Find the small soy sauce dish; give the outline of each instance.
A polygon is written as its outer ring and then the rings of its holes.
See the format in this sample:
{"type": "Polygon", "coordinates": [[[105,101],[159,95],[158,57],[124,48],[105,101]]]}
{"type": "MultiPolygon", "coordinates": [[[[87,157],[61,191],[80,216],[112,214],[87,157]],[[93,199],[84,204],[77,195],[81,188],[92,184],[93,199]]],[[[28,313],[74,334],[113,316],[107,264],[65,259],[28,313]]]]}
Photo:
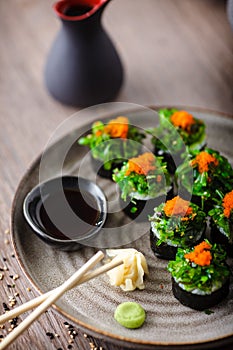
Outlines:
{"type": "Polygon", "coordinates": [[[94,183],[85,178],[72,176],[61,176],[49,180],[39,184],[28,193],[24,200],[23,207],[23,212],[26,220],[35,234],[45,242],[55,248],[66,251],[72,251],[77,250],[88,244],[88,241],[96,236],[105,223],[107,216],[107,202],[104,194],[100,188],[94,183]]]}

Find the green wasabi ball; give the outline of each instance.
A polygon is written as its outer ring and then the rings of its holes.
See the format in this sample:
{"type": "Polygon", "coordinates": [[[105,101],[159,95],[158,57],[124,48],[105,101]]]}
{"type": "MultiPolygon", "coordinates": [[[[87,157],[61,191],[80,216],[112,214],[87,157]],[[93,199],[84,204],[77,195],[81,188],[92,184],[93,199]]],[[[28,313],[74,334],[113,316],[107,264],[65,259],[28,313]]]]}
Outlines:
{"type": "Polygon", "coordinates": [[[143,309],[141,305],[135,302],[125,302],[118,305],[118,306],[115,311],[114,316],[115,320],[121,325],[127,328],[134,329],[134,328],[138,328],[142,326],[145,320],[146,316],[145,310],[143,309]]]}

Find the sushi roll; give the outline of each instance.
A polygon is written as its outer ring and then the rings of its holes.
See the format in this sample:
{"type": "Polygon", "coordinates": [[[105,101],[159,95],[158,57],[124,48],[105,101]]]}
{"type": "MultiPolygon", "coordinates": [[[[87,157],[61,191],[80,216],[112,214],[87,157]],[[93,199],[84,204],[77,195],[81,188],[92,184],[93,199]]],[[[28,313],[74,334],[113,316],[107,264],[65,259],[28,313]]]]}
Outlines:
{"type": "Polygon", "coordinates": [[[123,116],[118,116],[117,118],[111,120],[105,124],[101,121],[98,121],[93,124],[91,132],[85,136],[81,137],[77,142],[81,145],[88,146],[91,151],[91,157],[93,169],[95,170],[98,175],[107,178],[112,179],[112,170],[122,165],[124,161],[139,154],[142,147],[142,142],[146,135],[138,128],[130,124],[128,118],[123,116]]]}
{"type": "Polygon", "coordinates": [[[184,305],[193,309],[200,310],[208,309],[221,302],[229,294],[230,271],[225,261],[226,259],[226,254],[222,247],[215,244],[211,245],[206,239],[203,242],[191,249],[185,249],[179,248],[176,255],[176,259],[168,263],[168,270],[172,276],[172,290],[175,297],[177,299],[184,305]]]}
{"type": "Polygon", "coordinates": [[[202,241],[206,230],[206,214],[196,205],[177,196],[161,204],[156,208],[154,210],[154,215],[149,218],[151,226],[150,231],[150,242],[151,248],[155,255],[160,258],[170,260],[175,259],[178,247],[183,247],[183,248],[192,246],[202,241]]]}
{"type": "Polygon", "coordinates": [[[211,237],[212,241],[220,244],[224,245],[226,251],[229,257],[233,257],[233,190],[224,195],[220,194],[220,198],[214,206],[214,208],[209,211],[211,232],[211,237]]]}
{"type": "Polygon", "coordinates": [[[228,160],[217,151],[206,147],[203,151],[194,151],[190,154],[190,158],[178,167],[175,174],[177,186],[183,193],[187,192],[192,195],[192,201],[201,207],[204,211],[208,212],[214,204],[213,198],[218,198],[218,192],[227,193],[233,188],[233,170],[228,160]]]}
{"type": "Polygon", "coordinates": [[[185,110],[169,109],[161,109],[158,111],[159,117],[159,127],[150,129],[149,133],[153,135],[151,141],[154,146],[154,151],[156,155],[165,157],[163,158],[168,164],[168,171],[173,175],[177,166],[182,163],[183,159],[188,150],[196,149],[200,150],[205,144],[205,140],[206,136],[205,131],[205,125],[203,121],[195,117],[185,110]]]}
{"type": "Polygon", "coordinates": [[[123,211],[132,219],[136,219],[139,221],[147,221],[148,215],[152,213],[154,207],[163,201],[172,189],[170,177],[167,171],[166,164],[161,159],[150,152],[146,152],[137,157],[131,158],[119,169],[115,169],[113,175],[113,180],[119,185],[120,191],[120,201],[123,211]]]}

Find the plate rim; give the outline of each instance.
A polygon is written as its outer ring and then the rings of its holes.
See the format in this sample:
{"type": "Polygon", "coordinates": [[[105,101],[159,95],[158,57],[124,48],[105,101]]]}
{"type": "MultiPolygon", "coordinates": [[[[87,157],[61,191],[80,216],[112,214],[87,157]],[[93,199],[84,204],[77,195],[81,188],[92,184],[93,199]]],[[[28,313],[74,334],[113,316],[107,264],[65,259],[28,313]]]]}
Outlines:
{"type": "MultiPolygon", "coordinates": [[[[180,342],[172,343],[164,341],[144,341],[144,340],[117,335],[90,325],[70,315],[63,309],[56,305],[52,305],[52,307],[55,311],[69,320],[75,323],[78,327],[84,331],[88,331],[93,336],[108,341],[117,345],[122,345],[126,347],[134,347],[134,349],[141,349],[145,350],[154,347],[164,349],[193,349],[213,349],[225,345],[233,345],[233,333],[216,339],[211,338],[201,342],[180,342]]],[[[16,189],[12,203],[10,215],[10,229],[11,239],[16,258],[23,273],[35,289],[40,295],[43,294],[31,276],[22,260],[16,244],[14,228],[15,221],[14,220],[14,216],[17,200],[21,189],[29,177],[29,174],[35,170],[41,158],[42,153],[39,154],[31,163],[18,183],[16,189]]],[[[217,117],[223,117],[233,122],[233,115],[212,109],[200,107],[195,107],[183,105],[168,105],[163,104],[159,105],[150,105],[145,107],[156,111],[162,108],[188,109],[194,112],[207,113],[217,117]]],[[[69,134],[63,135],[49,147],[53,147],[69,134]]],[[[83,127],[93,122],[94,121],[84,121],[81,127],[83,127]]],[[[106,116],[101,119],[108,119],[110,116],[106,116]]],[[[125,114],[128,110],[123,110],[125,114]]],[[[131,114],[134,110],[130,110],[131,114]]],[[[136,106],[135,111],[137,111],[136,106]]]]}

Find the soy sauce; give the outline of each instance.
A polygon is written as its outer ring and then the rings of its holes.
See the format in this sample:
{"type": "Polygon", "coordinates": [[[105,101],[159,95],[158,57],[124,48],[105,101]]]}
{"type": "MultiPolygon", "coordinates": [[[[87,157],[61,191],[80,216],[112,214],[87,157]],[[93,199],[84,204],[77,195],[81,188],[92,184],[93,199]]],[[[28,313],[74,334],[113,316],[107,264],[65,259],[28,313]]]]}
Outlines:
{"type": "Polygon", "coordinates": [[[76,5],[68,7],[65,11],[65,15],[70,16],[79,16],[83,15],[88,12],[92,9],[91,7],[78,5],[76,5]]]}
{"type": "Polygon", "coordinates": [[[58,192],[49,195],[44,201],[39,210],[39,219],[40,223],[48,234],[54,238],[66,240],[72,239],[76,239],[89,232],[98,221],[100,214],[98,208],[96,199],[91,194],[87,192],[71,189],[64,189],[64,193],[58,192]],[[64,194],[69,208],[67,212],[64,208],[64,194]],[[75,220],[73,220],[73,214],[75,214],[75,220]]]}

